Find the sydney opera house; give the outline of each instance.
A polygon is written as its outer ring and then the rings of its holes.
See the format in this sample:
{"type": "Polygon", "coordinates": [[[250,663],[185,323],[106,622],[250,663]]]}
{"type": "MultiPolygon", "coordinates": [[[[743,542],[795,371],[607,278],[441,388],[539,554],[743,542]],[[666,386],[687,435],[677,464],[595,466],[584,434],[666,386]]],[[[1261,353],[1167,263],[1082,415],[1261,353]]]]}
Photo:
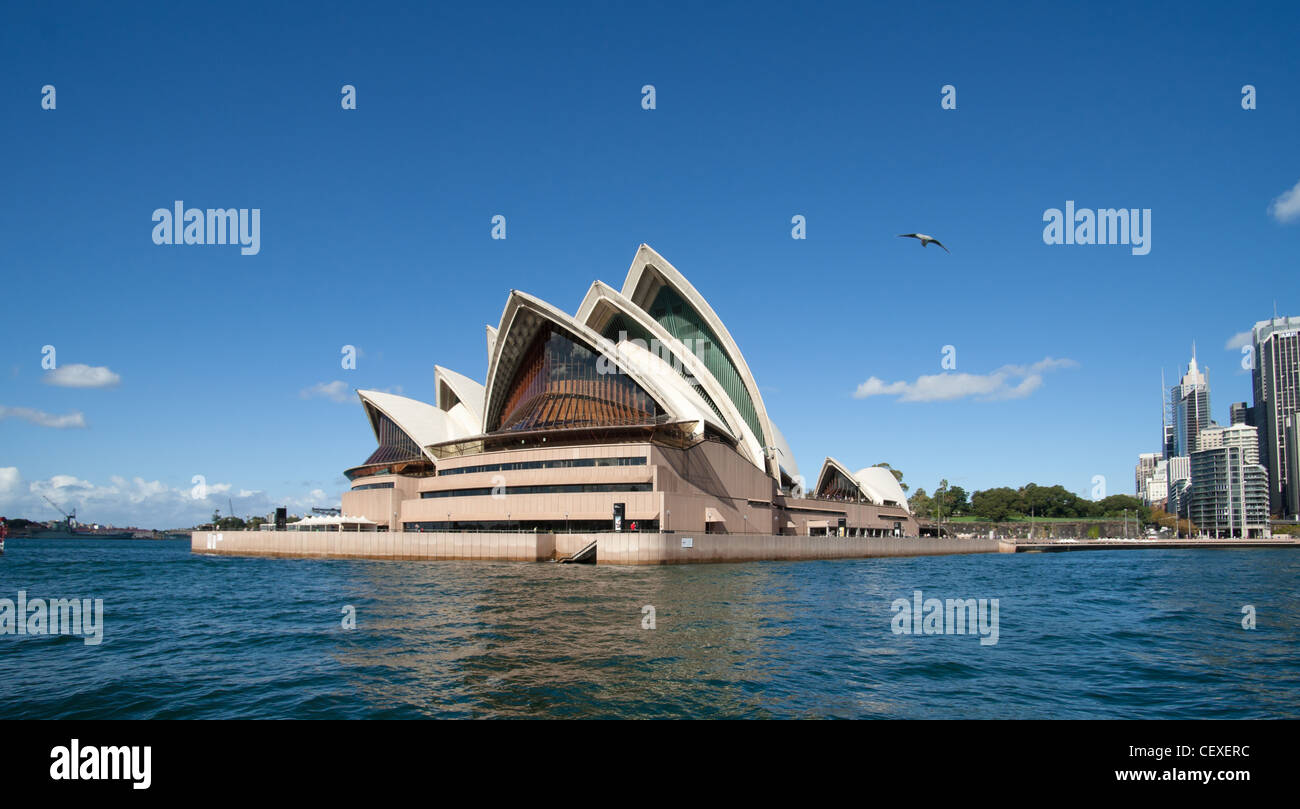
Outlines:
{"type": "Polygon", "coordinates": [[[433,403],[376,391],[357,391],[379,447],[365,461],[345,472],[352,486],[343,496],[342,513],[363,517],[393,532],[529,531],[572,532],[641,531],[710,534],[833,535],[856,537],[916,536],[919,531],[900,486],[888,468],[870,467],[853,471],[830,457],[807,487],[785,438],[765,409],[759,386],[731,334],[707,301],[681,273],[649,247],[642,244],[620,289],[595,281],[574,315],[523,292],[511,290],[498,324],[486,326],[487,371],[481,381],[436,365],[433,403]]]}

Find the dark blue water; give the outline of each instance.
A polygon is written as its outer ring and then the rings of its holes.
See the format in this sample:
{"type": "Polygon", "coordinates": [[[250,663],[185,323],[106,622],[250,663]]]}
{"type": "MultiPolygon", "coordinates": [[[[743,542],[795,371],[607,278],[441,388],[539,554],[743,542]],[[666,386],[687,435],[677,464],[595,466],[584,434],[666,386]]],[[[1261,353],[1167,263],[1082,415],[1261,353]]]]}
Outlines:
{"type": "Polygon", "coordinates": [[[564,566],[546,563],[403,562],[214,558],[191,555],[187,542],[17,540],[0,557],[0,598],[103,598],[104,643],[89,647],[78,637],[0,635],[0,718],[467,717],[1300,717],[1300,552],[1289,550],[1088,552],[666,567],[564,566]],[[999,642],[983,647],[975,635],[897,635],[891,629],[891,603],[920,589],[929,598],[999,598],[999,642]],[[1257,610],[1257,629],[1243,630],[1241,607],[1250,604],[1257,610]],[[642,629],[644,604],[656,607],[656,629],[642,629]],[[345,604],[356,609],[356,629],[341,627],[345,604]]]}

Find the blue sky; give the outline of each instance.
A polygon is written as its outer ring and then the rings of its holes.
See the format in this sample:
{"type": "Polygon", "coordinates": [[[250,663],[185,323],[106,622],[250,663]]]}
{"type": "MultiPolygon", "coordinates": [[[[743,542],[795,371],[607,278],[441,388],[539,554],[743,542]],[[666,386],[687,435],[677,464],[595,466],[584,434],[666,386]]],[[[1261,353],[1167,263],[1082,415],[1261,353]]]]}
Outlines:
{"type": "Polygon", "coordinates": [[[235,498],[238,513],[337,502],[343,471],[373,450],[373,437],[358,403],[302,394],[333,381],[431,399],[434,362],[483,380],[485,323],[496,323],[510,288],[525,290],[573,312],[593,279],[620,286],[638,244],[648,243],[685,272],[730,327],[807,476],[830,454],[854,468],[887,460],[928,491],[943,476],[970,489],[1038,482],[1090,494],[1094,474],[1106,476],[1108,493],[1130,493],[1136,453],[1157,450],[1160,369],[1173,384],[1195,341],[1211,375],[1213,416],[1226,424],[1229,402],[1250,399],[1249,380],[1228,340],[1273,312],[1300,314],[1294,278],[1300,223],[1269,206],[1300,183],[1295,4],[1226,7],[956,4],[739,4],[391,7],[323,5],[307,14],[271,4],[6,5],[0,30],[3,280],[0,358],[0,513],[48,518],[40,493],[80,506],[83,519],[154,526],[184,524],[235,498]],[[896,395],[853,397],[872,376],[886,385],[941,373],[942,346],[957,348],[957,373],[988,376],[1003,367],[1066,359],[1026,395],[915,401],[896,395]],[[155,246],[151,213],[181,198],[187,206],[261,209],[261,253],[243,257],[236,246],[155,246]],[[1070,200],[1081,208],[1151,208],[1151,253],[1137,257],[1124,245],[1045,245],[1042,214],[1070,200]],[[41,365],[43,345],[56,346],[58,364],[107,368],[118,380],[107,388],[53,385],[41,365]],[[896,237],[913,230],[937,236],[952,253],[896,237]],[[215,489],[207,502],[188,497],[195,474],[215,489]],[[361,348],[357,370],[340,369],[342,345],[361,348]],[[357,110],[340,109],[341,85],[357,87],[357,110]],[[507,240],[489,238],[493,215],[507,216],[507,240]],[[1257,109],[1242,110],[1242,85],[1256,86],[1257,109]],[[956,86],[956,110],[940,109],[944,84],[956,86]],[[807,239],[791,239],[793,215],[807,217],[807,239]],[[56,110],[40,108],[45,84],[56,86],[56,110]],[[656,86],[656,109],[641,108],[644,84],[656,86]]]}

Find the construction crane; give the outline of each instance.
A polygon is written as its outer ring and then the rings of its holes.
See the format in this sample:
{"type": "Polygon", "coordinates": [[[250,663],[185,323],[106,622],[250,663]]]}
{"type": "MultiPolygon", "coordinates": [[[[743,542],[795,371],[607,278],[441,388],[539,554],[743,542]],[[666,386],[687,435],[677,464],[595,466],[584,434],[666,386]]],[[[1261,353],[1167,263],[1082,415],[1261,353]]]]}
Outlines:
{"type": "Polygon", "coordinates": [[[45,500],[65,517],[67,524],[70,529],[76,526],[76,511],[74,508],[71,513],[66,512],[57,504],[48,497],[43,495],[45,500]]]}

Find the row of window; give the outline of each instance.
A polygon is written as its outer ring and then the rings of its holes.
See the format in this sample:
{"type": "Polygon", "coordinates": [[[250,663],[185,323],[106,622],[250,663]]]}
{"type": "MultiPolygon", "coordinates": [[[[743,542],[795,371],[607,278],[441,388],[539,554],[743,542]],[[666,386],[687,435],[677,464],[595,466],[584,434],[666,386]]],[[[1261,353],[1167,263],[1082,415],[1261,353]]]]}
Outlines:
{"type": "MultiPolygon", "coordinates": [[[[565,532],[576,533],[613,533],[612,519],[592,520],[535,520],[523,519],[502,521],[443,521],[403,522],[403,530],[410,532],[532,532],[557,533],[565,532]]],[[[621,532],[658,532],[659,520],[623,520],[621,532]]]]}
{"type": "Polygon", "coordinates": [[[440,476],[487,472],[566,468],[619,466],[646,466],[647,460],[645,456],[629,457],[563,459],[485,464],[440,470],[440,476]]]}
{"type": "Polygon", "coordinates": [[[365,484],[352,487],[351,491],[357,491],[373,489],[390,489],[394,488],[394,482],[390,481],[386,482],[365,484]]]}
{"type": "Polygon", "coordinates": [[[695,346],[695,352],[730,398],[755,435],[762,441],[763,433],[754,403],[744,383],[742,376],[703,317],[668,284],[664,284],[646,310],[657,321],[675,338],[695,346]]]}
{"type": "Polygon", "coordinates": [[[558,327],[549,323],[542,326],[516,369],[502,402],[488,415],[489,432],[642,425],[654,424],[661,414],[657,401],[630,377],[609,372],[608,360],[558,327]]]}
{"type": "Polygon", "coordinates": [[[652,490],[650,483],[619,483],[615,484],[575,484],[484,487],[424,492],[420,495],[422,499],[429,499],[451,497],[484,496],[495,494],[546,494],[579,493],[636,492],[647,492],[652,490]]]}

